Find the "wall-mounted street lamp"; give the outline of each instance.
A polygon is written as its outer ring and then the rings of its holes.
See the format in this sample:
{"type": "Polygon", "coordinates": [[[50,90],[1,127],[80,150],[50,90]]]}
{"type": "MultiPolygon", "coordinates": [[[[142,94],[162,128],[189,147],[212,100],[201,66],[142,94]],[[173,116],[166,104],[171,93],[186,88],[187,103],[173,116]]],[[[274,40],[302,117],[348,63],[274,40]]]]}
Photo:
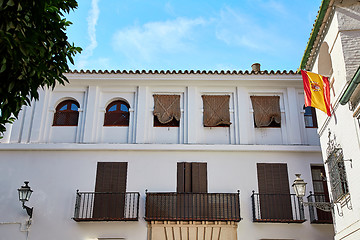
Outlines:
{"type": "Polygon", "coordinates": [[[293,183],[292,186],[294,190],[296,195],[299,199],[301,203],[303,203],[304,206],[312,206],[324,211],[331,212],[334,206],[334,203],[330,202],[304,202],[303,199],[304,195],[305,197],[306,189],[306,184],[307,184],[304,180],[300,178],[301,174],[295,174],[296,178],[293,183]]]}
{"type": "Polygon", "coordinates": [[[19,199],[22,203],[22,207],[27,210],[26,211],[30,218],[32,218],[33,208],[33,207],[31,208],[25,205],[25,202],[28,201],[29,201],[31,195],[33,191],[34,190],[31,190],[30,186],[28,186],[29,181],[24,181],[25,185],[18,189],[19,199]]]}

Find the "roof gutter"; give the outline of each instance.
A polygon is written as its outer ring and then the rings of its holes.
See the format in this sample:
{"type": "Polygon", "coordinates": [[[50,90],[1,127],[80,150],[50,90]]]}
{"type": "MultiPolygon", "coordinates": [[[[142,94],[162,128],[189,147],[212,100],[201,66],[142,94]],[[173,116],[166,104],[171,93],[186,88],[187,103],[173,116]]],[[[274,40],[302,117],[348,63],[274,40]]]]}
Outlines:
{"type": "Polygon", "coordinates": [[[300,70],[305,69],[309,58],[314,45],[316,39],[318,35],[320,28],[322,24],[327,11],[329,5],[331,0],[323,0],[321,6],[315,23],[311,33],[310,38],[307,44],[302,60],[301,59],[300,70]]]}
{"type": "Polygon", "coordinates": [[[359,66],[355,74],[350,83],[347,87],[340,100],[340,104],[343,105],[345,105],[350,100],[351,96],[359,83],[360,83],[360,66],[359,66]]]}

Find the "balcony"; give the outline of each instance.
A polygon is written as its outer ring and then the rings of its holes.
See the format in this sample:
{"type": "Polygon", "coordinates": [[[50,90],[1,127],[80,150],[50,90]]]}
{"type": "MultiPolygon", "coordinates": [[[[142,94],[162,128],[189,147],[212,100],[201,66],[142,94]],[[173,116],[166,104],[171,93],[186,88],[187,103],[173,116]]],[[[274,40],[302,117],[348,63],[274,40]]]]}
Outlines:
{"type": "Polygon", "coordinates": [[[146,193],[146,207],[145,220],[148,221],[220,221],[233,221],[238,222],[241,220],[240,213],[240,205],[239,198],[240,192],[236,193],[146,193]]]}
{"type": "MultiPolygon", "coordinates": [[[[321,211],[323,210],[318,209],[313,206],[309,205],[310,222],[314,224],[332,224],[333,222],[332,216],[331,212],[321,211]]],[[[329,202],[329,198],[326,195],[322,194],[312,194],[310,191],[310,195],[307,198],[308,202],[329,202]]]]}
{"type": "Polygon", "coordinates": [[[254,190],[252,196],[251,195],[252,200],[253,222],[269,222],[292,223],[302,223],[306,221],[304,214],[304,210],[303,206],[298,199],[295,194],[265,194],[255,193],[254,190]]]}
{"type": "Polygon", "coordinates": [[[85,221],[138,221],[139,202],[139,198],[140,194],[138,192],[116,193],[87,192],[78,192],[77,190],[76,197],[75,210],[73,219],[78,222],[85,221]]]}

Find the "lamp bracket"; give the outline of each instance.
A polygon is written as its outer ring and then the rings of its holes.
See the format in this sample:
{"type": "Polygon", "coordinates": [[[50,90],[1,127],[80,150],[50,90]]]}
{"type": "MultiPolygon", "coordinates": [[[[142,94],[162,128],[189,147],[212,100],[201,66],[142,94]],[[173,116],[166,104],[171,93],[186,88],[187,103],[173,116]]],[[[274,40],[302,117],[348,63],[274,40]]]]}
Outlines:
{"type": "Polygon", "coordinates": [[[350,166],[352,169],[352,159],[347,159],[343,160],[344,162],[349,161],[350,162],[350,166]]]}
{"type": "Polygon", "coordinates": [[[29,218],[32,218],[33,208],[34,207],[31,208],[25,205],[23,205],[23,208],[27,210],[26,211],[29,216],[29,218]]]}
{"type": "Polygon", "coordinates": [[[323,210],[321,211],[331,212],[334,206],[334,204],[329,202],[303,202],[304,206],[309,206],[316,207],[318,209],[323,210]]]}

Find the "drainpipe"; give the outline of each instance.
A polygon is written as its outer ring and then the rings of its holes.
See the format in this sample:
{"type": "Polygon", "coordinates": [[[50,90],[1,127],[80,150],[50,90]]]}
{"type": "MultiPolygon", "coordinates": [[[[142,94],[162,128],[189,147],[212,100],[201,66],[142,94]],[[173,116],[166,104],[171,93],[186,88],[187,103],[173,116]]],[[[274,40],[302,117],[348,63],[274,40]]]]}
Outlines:
{"type": "Polygon", "coordinates": [[[345,105],[350,100],[351,96],[359,83],[360,83],[360,65],[350,83],[347,87],[345,91],[340,100],[340,104],[343,105],[345,105]]]}

